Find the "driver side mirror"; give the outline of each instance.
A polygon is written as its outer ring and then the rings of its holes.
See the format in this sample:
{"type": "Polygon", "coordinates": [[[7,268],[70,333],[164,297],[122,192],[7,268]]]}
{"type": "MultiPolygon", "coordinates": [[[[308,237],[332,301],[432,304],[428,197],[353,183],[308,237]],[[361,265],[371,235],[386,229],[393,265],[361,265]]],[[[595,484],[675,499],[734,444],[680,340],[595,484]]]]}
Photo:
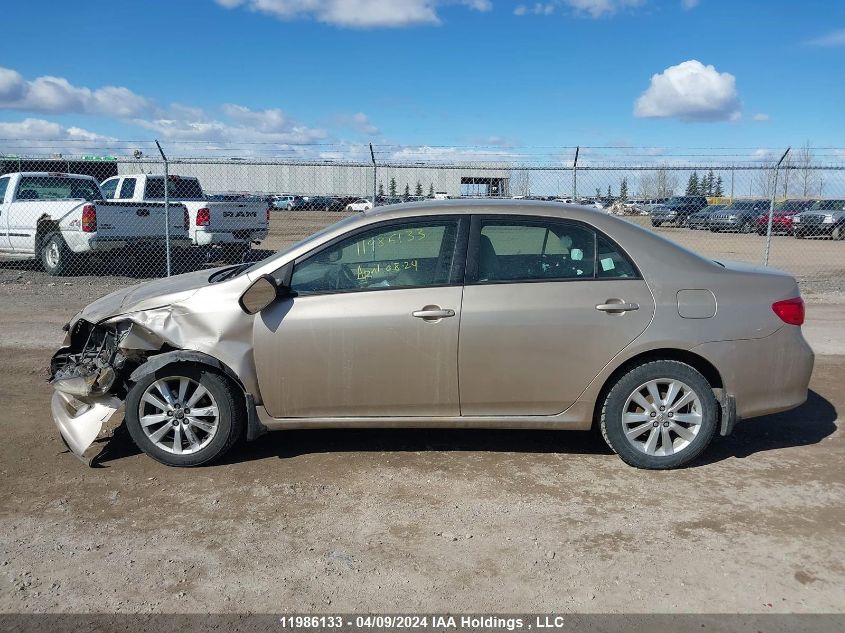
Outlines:
{"type": "Polygon", "coordinates": [[[257,279],[244,291],[239,299],[239,305],[246,314],[253,315],[260,312],[276,300],[281,293],[276,281],[269,275],[263,275],[257,279]]]}

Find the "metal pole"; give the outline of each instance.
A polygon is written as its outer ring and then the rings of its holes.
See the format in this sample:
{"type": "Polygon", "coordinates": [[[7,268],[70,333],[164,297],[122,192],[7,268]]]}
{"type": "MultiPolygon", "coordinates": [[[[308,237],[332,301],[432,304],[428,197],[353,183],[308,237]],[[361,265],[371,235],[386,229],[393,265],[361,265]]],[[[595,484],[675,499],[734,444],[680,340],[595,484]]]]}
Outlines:
{"type": "Polygon", "coordinates": [[[730,196],[731,204],[733,203],[734,195],[734,182],[735,170],[733,167],[731,170],[731,194],[730,196]]]}
{"type": "Polygon", "coordinates": [[[374,154],[372,143],[369,143],[369,147],[371,155],[371,159],[373,166],[373,207],[377,206],[377,166],[374,154]]]}
{"type": "Polygon", "coordinates": [[[169,193],[168,188],[169,180],[169,174],[168,161],[160,145],[158,140],[154,140],[157,146],[164,162],[164,178],[163,185],[164,195],[165,239],[166,261],[166,273],[167,277],[171,276],[171,261],[169,221],[169,193]]]}
{"type": "Polygon", "coordinates": [[[766,240],[763,265],[768,266],[770,250],[773,218],[773,210],[777,193],[778,172],[781,164],[784,160],[792,147],[788,147],[775,166],[775,170],[773,188],[768,216],[766,240]]]}
{"type": "Polygon", "coordinates": [[[576,150],[573,165],[573,190],[572,195],[573,203],[577,204],[577,164],[579,155],[580,147],[576,145],[576,150]]]}

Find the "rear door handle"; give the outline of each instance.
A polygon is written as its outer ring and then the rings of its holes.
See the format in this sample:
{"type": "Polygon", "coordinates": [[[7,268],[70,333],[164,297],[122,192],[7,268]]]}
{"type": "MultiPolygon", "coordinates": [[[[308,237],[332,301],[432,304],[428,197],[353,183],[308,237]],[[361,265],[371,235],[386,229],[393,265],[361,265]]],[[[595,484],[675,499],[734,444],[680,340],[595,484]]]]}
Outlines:
{"type": "Polygon", "coordinates": [[[455,316],[455,311],[451,309],[442,309],[436,306],[427,306],[422,309],[411,313],[413,317],[428,320],[437,320],[455,316]]]}
{"type": "Polygon", "coordinates": [[[608,303],[601,304],[594,306],[597,310],[610,313],[623,313],[629,311],[634,311],[639,309],[639,305],[635,303],[626,303],[620,300],[608,300],[608,303]]]}

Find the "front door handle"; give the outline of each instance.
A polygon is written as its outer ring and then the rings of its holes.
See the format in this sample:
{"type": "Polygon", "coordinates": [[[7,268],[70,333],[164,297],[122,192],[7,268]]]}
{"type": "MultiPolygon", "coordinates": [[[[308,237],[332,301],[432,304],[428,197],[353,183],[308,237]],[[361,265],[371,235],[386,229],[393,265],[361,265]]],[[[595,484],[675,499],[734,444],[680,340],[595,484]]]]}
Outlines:
{"type": "Polygon", "coordinates": [[[595,308],[600,311],[615,314],[620,314],[629,311],[639,310],[639,305],[635,303],[627,303],[619,299],[608,299],[607,303],[596,305],[595,308]]]}
{"type": "Polygon", "coordinates": [[[411,313],[413,317],[432,321],[455,316],[455,311],[451,309],[442,309],[438,306],[425,306],[423,309],[415,311],[411,313]]]}

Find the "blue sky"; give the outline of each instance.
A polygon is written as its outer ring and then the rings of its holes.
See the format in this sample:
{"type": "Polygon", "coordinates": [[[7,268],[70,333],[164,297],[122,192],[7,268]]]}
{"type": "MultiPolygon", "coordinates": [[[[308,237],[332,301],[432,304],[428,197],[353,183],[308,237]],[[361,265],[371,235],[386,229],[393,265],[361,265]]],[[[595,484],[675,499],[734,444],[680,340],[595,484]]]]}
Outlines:
{"type": "Polygon", "coordinates": [[[184,0],[34,2],[4,6],[4,35],[0,42],[0,132],[2,151],[47,148],[43,140],[71,139],[121,148],[114,141],[158,138],[186,153],[199,144],[265,143],[265,154],[295,142],[318,143],[328,153],[368,141],[417,147],[622,145],[638,146],[770,148],[811,141],[816,147],[845,147],[845,2],[817,0],[554,0],[542,3],[489,0],[184,0]]]}

